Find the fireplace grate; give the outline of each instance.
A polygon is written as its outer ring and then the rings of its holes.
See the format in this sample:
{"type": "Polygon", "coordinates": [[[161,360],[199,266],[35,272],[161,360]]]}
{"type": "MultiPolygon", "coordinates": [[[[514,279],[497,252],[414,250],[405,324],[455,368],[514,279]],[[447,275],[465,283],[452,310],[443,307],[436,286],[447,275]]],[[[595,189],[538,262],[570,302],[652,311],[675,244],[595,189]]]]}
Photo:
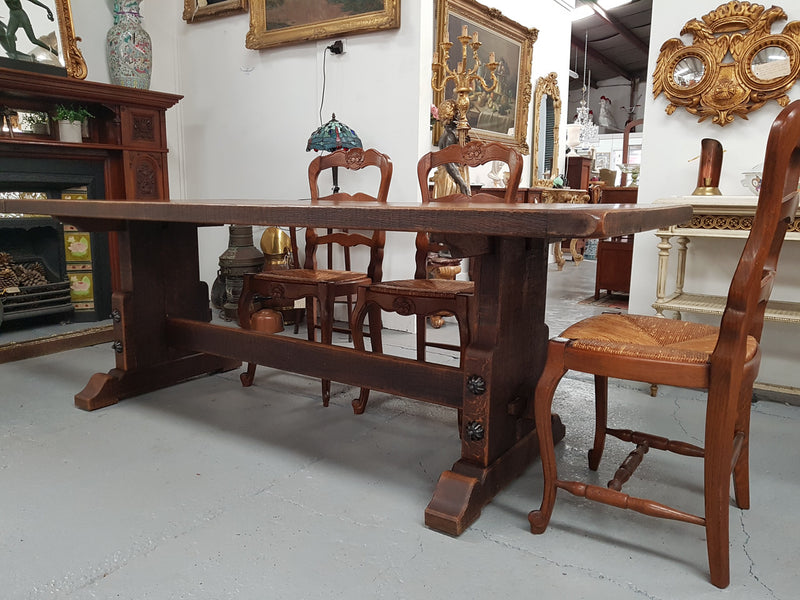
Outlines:
{"type": "Polygon", "coordinates": [[[36,259],[26,258],[23,264],[28,268],[44,274],[49,283],[38,283],[31,285],[24,285],[0,287],[0,324],[5,321],[64,313],[72,313],[74,309],[71,299],[70,281],[53,281],[59,278],[49,270],[41,261],[36,259]]]}
{"type": "Polygon", "coordinates": [[[59,282],[18,288],[20,293],[4,293],[0,300],[0,322],[18,319],[62,313],[71,313],[73,309],[70,294],[70,281],[59,282]]]}

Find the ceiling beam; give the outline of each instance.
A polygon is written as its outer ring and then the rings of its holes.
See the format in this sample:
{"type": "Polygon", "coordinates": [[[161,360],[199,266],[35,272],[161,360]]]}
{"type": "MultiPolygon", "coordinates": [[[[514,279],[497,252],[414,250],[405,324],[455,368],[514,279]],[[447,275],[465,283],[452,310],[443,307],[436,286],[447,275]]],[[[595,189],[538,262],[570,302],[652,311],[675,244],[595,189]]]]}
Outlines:
{"type": "Polygon", "coordinates": [[[608,13],[594,0],[579,0],[580,3],[589,7],[602,19],[618,33],[632,44],[646,56],[650,53],[648,44],[644,43],[640,38],[617,19],[608,13]]]}
{"type": "MultiPolygon", "coordinates": [[[[637,75],[625,69],[613,61],[609,59],[590,47],[587,48],[587,55],[589,60],[602,63],[607,67],[626,79],[632,82],[637,76],[637,75]]],[[[571,44],[573,48],[583,54],[585,41],[573,36],[571,39],[571,44]]]]}

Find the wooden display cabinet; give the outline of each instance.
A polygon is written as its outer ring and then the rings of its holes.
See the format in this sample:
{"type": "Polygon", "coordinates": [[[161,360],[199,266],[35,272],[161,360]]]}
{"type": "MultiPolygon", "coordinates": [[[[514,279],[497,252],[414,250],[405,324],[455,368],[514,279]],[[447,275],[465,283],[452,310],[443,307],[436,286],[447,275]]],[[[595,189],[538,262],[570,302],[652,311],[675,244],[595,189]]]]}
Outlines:
{"type": "MultiPolygon", "coordinates": [[[[598,240],[595,291],[594,298],[599,300],[600,290],[605,289],[610,293],[615,292],[628,294],[630,290],[633,244],[633,236],[624,236],[619,238],[605,239],[598,240]]],[[[636,204],[638,197],[638,187],[627,187],[599,186],[593,189],[596,193],[598,203],[609,204],[636,204]]]]}
{"type": "Polygon", "coordinates": [[[566,178],[568,187],[575,189],[588,190],[591,177],[591,171],[592,159],[581,156],[568,156],[567,161],[566,178]]]}

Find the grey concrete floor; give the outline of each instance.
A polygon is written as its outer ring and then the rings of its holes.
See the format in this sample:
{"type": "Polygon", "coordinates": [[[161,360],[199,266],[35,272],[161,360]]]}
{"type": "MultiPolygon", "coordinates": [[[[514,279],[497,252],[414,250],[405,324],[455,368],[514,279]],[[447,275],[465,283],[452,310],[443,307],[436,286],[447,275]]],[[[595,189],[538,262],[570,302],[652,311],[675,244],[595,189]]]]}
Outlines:
{"type": "MultiPolygon", "coordinates": [[[[92,374],[113,367],[113,352],[104,345],[0,366],[0,599],[287,599],[598,598],[671,600],[693,598],[795,599],[800,585],[796,559],[800,526],[800,408],[777,401],[759,401],[753,405],[751,453],[752,509],[731,509],[731,586],[722,592],[708,582],[704,528],[654,519],[559,494],[549,530],[535,537],[528,530],[527,513],[541,501],[541,470],[538,462],[487,506],[479,520],[457,539],[425,528],[422,515],[439,475],[460,456],[455,411],[376,393],[364,415],[354,417],[349,406],[356,390],[335,383],[331,407],[322,408],[317,380],[260,368],[253,388],[241,388],[237,371],[201,378],[90,413],[73,408],[72,398],[92,374]]],[[[635,429],[657,420],[654,433],[701,443],[703,432],[703,396],[697,392],[663,389],[652,399],[643,385],[615,382],[610,419],[635,429]]],[[[653,451],[627,490],[702,513],[702,470],[699,461],[653,451]]],[[[585,454],[591,435],[592,380],[576,373],[561,382],[555,405],[567,425],[567,436],[557,451],[562,474],[585,476],[585,454]]],[[[550,272],[548,319],[553,335],[569,322],[603,309],[576,303],[593,292],[594,262],[550,272]]],[[[629,449],[611,440],[596,480],[605,482],[629,449]]],[[[412,353],[412,335],[386,332],[387,352],[412,353]]],[[[455,335],[452,323],[435,335],[455,335]]]]}

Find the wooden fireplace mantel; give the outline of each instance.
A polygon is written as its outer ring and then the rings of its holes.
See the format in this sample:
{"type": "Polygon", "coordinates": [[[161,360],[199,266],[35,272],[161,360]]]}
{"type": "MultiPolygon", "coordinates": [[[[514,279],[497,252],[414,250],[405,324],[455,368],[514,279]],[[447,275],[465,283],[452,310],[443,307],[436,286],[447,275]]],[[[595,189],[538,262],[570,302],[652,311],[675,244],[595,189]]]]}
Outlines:
{"type": "Polygon", "coordinates": [[[55,126],[47,136],[15,132],[13,136],[8,132],[0,132],[0,159],[4,156],[28,160],[48,158],[65,158],[90,161],[103,161],[105,168],[105,198],[124,200],[128,199],[169,200],[167,168],[166,111],[181,99],[180,95],[136,89],[70,78],[0,68],[0,107],[9,109],[45,112],[52,114],[58,104],[78,104],[86,106],[94,118],[89,119],[89,136],[80,144],[59,142],[55,126]]]}
{"type": "MultiPolygon", "coordinates": [[[[71,78],[0,68],[0,110],[45,112],[52,116],[57,105],[84,105],[94,117],[88,121],[88,134],[81,143],[67,143],[59,141],[56,126],[52,123],[48,134],[0,131],[0,188],[14,190],[20,171],[38,173],[52,163],[92,165],[95,172],[102,173],[103,184],[96,190],[102,197],[92,199],[169,201],[167,161],[166,111],[180,101],[180,95],[130,88],[71,78]]],[[[100,331],[96,327],[80,333],[0,346],[0,363],[42,355],[110,340],[111,326],[100,331]]],[[[117,268],[117,244],[112,233],[109,242],[112,289],[117,290],[120,284],[117,268]]],[[[68,184],[69,173],[63,177],[68,184]]]]}

